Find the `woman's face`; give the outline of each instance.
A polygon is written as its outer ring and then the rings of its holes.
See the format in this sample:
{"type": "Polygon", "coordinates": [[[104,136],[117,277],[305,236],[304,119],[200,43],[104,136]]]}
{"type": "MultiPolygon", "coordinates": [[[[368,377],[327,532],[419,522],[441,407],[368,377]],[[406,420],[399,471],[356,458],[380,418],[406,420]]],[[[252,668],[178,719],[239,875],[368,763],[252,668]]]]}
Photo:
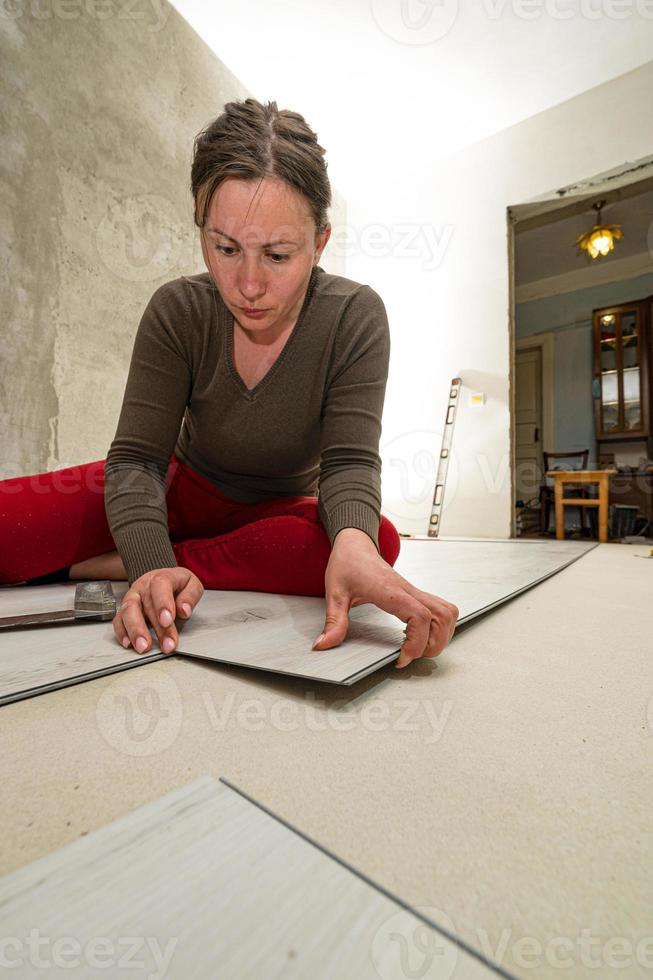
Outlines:
{"type": "Polygon", "coordinates": [[[318,239],[315,224],[307,202],[302,195],[279,179],[269,178],[258,181],[229,178],[221,183],[213,196],[201,238],[205,263],[225,303],[239,324],[256,340],[272,342],[294,324],[301,309],[313,266],[317,264],[330,235],[330,225],[318,239]],[[253,309],[265,311],[258,315],[251,313],[253,309]]]}

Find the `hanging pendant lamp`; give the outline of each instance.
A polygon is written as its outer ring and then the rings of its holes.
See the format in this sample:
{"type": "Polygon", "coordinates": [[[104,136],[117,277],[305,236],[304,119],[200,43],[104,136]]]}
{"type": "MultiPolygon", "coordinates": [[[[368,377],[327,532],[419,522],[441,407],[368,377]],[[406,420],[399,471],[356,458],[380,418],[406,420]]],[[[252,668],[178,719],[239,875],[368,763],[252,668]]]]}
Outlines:
{"type": "Polygon", "coordinates": [[[591,205],[597,213],[597,221],[590,230],[579,235],[576,241],[579,255],[583,250],[593,259],[608,255],[614,248],[615,241],[623,238],[623,233],[619,224],[603,224],[601,220],[601,210],[605,204],[605,200],[600,200],[591,205]]]}

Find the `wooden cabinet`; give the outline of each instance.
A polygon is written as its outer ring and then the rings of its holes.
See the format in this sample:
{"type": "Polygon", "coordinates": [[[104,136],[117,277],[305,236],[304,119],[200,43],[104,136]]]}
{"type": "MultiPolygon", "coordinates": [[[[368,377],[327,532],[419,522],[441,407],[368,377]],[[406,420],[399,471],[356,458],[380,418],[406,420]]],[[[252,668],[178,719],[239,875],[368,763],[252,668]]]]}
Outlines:
{"type": "Polygon", "coordinates": [[[653,296],[646,299],[593,311],[594,343],[594,396],[596,436],[599,443],[614,441],[646,440],[649,457],[653,448],[653,405],[651,395],[651,378],[653,365],[652,318],[653,296]]]}

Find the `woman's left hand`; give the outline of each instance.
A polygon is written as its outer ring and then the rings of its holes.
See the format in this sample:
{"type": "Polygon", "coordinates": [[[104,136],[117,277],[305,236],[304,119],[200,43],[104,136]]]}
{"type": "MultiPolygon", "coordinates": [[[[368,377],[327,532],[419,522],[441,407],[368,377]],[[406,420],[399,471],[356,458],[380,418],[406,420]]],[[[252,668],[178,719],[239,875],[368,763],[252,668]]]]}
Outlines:
{"type": "Polygon", "coordinates": [[[407,623],[406,636],[395,666],[402,667],[421,656],[436,657],[452,639],[459,613],[458,607],[438,596],[419,590],[400,575],[379,554],[372,539],[363,531],[356,528],[344,528],[335,537],[325,575],[326,620],[324,633],[314,642],[313,649],[322,650],[338,645],[345,639],[349,625],[348,614],[351,607],[369,602],[407,623]]]}

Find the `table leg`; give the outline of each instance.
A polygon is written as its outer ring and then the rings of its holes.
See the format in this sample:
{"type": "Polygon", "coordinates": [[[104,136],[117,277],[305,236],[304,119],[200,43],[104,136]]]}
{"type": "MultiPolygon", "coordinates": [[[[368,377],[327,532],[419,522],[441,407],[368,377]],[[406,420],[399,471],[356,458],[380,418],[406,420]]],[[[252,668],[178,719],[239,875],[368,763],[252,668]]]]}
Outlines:
{"type": "Polygon", "coordinates": [[[598,517],[599,531],[599,543],[606,543],[608,539],[607,519],[608,517],[608,482],[607,477],[603,476],[599,478],[599,513],[598,517]]]}
{"type": "Polygon", "coordinates": [[[561,480],[555,478],[554,483],[555,510],[556,536],[557,539],[564,539],[564,516],[563,493],[563,484],[561,480]]]}

